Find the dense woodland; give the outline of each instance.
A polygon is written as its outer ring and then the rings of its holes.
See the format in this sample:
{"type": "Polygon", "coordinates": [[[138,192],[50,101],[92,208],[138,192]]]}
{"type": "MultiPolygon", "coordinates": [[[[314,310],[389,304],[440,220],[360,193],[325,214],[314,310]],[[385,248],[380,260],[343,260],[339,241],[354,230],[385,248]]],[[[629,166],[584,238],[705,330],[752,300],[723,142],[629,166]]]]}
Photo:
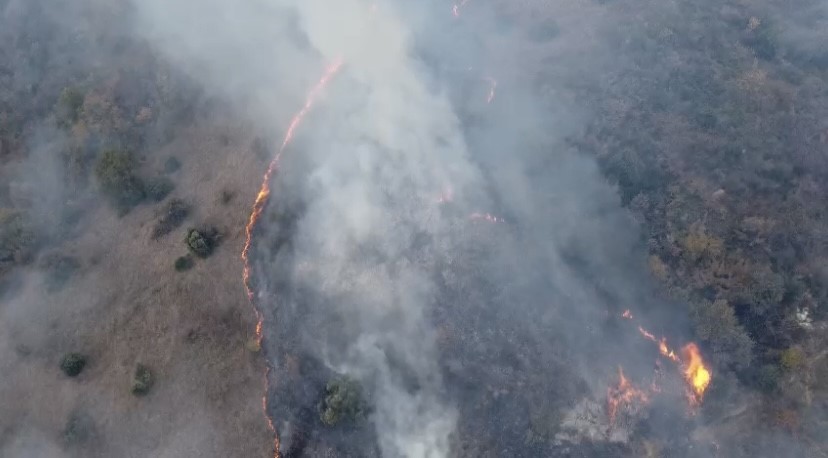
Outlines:
{"type": "MultiPolygon", "coordinates": [[[[738,387],[755,396],[751,402],[765,427],[824,451],[828,373],[825,320],[828,291],[828,47],[828,5],[819,0],[791,2],[681,1],[674,2],[613,0],[600,2],[619,19],[603,33],[619,64],[609,72],[589,76],[567,90],[592,111],[584,134],[568,139],[573,148],[596,159],[607,180],[616,185],[622,203],[640,221],[648,250],[651,275],[661,283],[669,304],[686,304],[693,332],[724,382],[713,385],[710,399],[725,399],[738,387]]],[[[0,106],[0,279],[26,266],[51,267],[38,255],[65,235],[88,203],[103,195],[115,211],[126,212],[135,205],[162,200],[173,183],[141,162],[155,147],[169,139],[176,127],[188,122],[201,94],[197,87],[162,62],[147,47],[102,24],[123,12],[116,6],[91,5],[68,19],[59,12],[45,10],[40,2],[0,2],[0,106]],[[61,202],[57,209],[37,209],[32,197],[13,186],[11,176],[45,144],[57,138],[61,146],[53,155],[61,165],[61,202]]]]}
{"type": "Polygon", "coordinates": [[[617,51],[627,66],[606,77],[594,101],[601,114],[593,119],[587,135],[575,141],[580,149],[596,156],[607,178],[617,183],[622,202],[643,222],[652,272],[672,295],[688,304],[696,336],[702,340],[718,367],[734,371],[741,383],[766,395],[769,418],[776,426],[817,439],[819,427],[810,423],[824,408],[825,381],[824,336],[825,301],[828,294],[826,271],[825,209],[828,138],[828,50],[824,36],[828,10],[822,1],[802,1],[787,12],[782,5],[729,2],[674,2],[668,5],[610,4],[630,20],[617,28],[617,51]]]}

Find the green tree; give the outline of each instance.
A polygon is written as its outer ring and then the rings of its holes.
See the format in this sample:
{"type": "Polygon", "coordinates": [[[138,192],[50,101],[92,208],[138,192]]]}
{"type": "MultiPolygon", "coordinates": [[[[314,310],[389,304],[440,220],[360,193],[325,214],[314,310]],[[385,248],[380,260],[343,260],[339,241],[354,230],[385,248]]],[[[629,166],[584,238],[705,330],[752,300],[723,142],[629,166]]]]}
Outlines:
{"type": "Polygon", "coordinates": [[[95,173],[101,188],[117,208],[124,213],[142,201],[145,197],[145,187],[143,182],[135,173],[136,164],[131,154],[121,150],[111,149],[103,152],[96,165],[95,173]]]}
{"type": "Polygon", "coordinates": [[[332,426],[343,423],[348,423],[356,421],[362,417],[364,413],[363,399],[360,385],[355,381],[346,377],[342,377],[327,382],[324,399],[320,403],[319,408],[321,421],[328,426],[332,426]]]}
{"type": "Polygon", "coordinates": [[[714,357],[717,363],[739,369],[748,368],[752,359],[753,342],[738,321],[732,308],[725,300],[718,300],[714,302],[704,301],[696,303],[691,306],[691,317],[696,335],[712,349],[714,357]]]}

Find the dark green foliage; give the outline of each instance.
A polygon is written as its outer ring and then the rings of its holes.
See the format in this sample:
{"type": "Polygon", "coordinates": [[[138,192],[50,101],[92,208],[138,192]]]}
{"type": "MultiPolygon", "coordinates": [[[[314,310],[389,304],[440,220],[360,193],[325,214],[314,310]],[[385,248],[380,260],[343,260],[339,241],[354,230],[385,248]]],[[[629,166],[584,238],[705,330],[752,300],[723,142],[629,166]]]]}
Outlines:
{"type": "Polygon", "coordinates": [[[332,426],[356,422],[362,418],[364,414],[364,404],[361,387],[356,381],[343,377],[332,380],[327,383],[324,398],[319,405],[320,419],[325,425],[332,426]]]}
{"type": "Polygon", "coordinates": [[[171,232],[182,224],[189,214],[190,210],[190,206],[180,199],[171,199],[164,212],[154,228],[152,234],[152,239],[157,239],[171,232]]]}
{"type": "Polygon", "coordinates": [[[177,171],[181,168],[181,163],[175,156],[171,156],[164,162],[164,172],[170,174],[168,173],[173,173],[177,171]]]}
{"type": "Polygon", "coordinates": [[[742,369],[747,367],[751,364],[753,343],[743,328],[738,322],[733,310],[728,303],[722,300],[712,302],[704,301],[691,305],[691,316],[696,334],[712,348],[714,360],[720,365],[742,369]]]}
{"type": "Polygon", "coordinates": [[[146,195],[144,183],[135,173],[136,164],[132,155],[127,152],[119,150],[107,150],[102,153],[95,167],[95,173],[103,192],[120,212],[125,213],[144,199],[146,195]]]}
{"type": "Polygon", "coordinates": [[[26,256],[34,243],[34,232],[26,220],[24,214],[18,211],[5,209],[0,209],[0,271],[2,271],[4,266],[8,266],[22,261],[26,256]]]}
{"type": "Polygon", "coordinates": [[[181,256],[176,259],[174,265],[176,271],[181,272],[189,270],[194,266],[194,261],[191,256],[181,256]]]}
{"type": "Polygon", "coordinates": [[[87,441],[92,437],[94,430],[94,423],[91,417],[86,414],[74,412],[68,418],[63,430],[63,438],[66,443],[72,445],[82,443],[87,441]]]}
{"type": "Polygon", "coordinates": [[[61,370],[69,377],[77,377],[82,371],[86,364],[86,358],[83,354],[73,352],[65,355],[62,360],[60,366],[61,370]]]}
{"type": "Polygon", "coordinates": [[[174,183],[166,177],[157,177],[146,180],[145,185],[145,191],[147,198],[155,202],[160,202],[170,194],[175,187],[174,183]]]}
{"type": "Polygon", "coordinates": [[[219,236],[218,231],[213,228],[209,228],[205,229],[190,229],[187,233],[185,241],[189,250],[198,257],[205,258],[211,254],[217,244],[219,236]]]}
{"type": "Polygon", "coordinates": [[[146,365],[138,364],[134,373],[132,385],[132,393],[139,396],[147,395],[154,384],[154,378],[152,372],[146,365]]]}
{"type": "Polygon", "coordinates": [[[78,89],[73,87],[65,87],[61,93],[56,108],[56,117],[59,125],[66,127],[70,126],[78,120],[84,101],[85,94],[78,89]]]}
{"type": "Polygon", "coordinates": [[[781,378],[781,371],[776,365],[770,364],[765,364],[760,367],[756,373],[755,384],[761,390],[769,393],[775,391],[781,378]]]}
{"type": "Polygon", "coordinates": [[[225,188],[224,190],[223,188],[219,197],[219,200],[222,205],[227,205],[232,201],[235,196],[234,192],[230,190],[225,188]]]}

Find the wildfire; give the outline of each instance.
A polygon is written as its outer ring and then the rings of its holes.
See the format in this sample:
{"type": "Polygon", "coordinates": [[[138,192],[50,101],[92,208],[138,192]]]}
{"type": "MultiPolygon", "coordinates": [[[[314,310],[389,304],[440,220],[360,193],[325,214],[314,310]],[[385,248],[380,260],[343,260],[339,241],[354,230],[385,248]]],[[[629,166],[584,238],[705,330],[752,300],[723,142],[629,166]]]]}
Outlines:
{"type": "Polygon", "coordinates": [[[691,404],[696,405],[701,403],[704,394],[711,380],[711,373],[705,366],[699,350],[695,343],[689,343],[681,350],[685,361],[683,368],[683,373],[688,384],[692,390],[691,397],[691,404]]]}
{"type": "MultiPolygon", "coordinates": [[[[266,206],[270,193],[270,182],[277,169],[282,154],[293,138],[296,130],[310,110],[320,94],[330,81],[339,71],[343,64],[342,59],[338,59],[326,69],[324,75],[310,91],[302,108],[292,119],[287,130],[282,144],[278,152],[269,164],[264,176],[258,193],[254,202],[248,222],[245,228],[246,239],[242,253],[243,267],[243,282],[246,293],[256,316],[255,341],[254,348],[260,349],[263,336],[263,316],[259,308],[257,307],[251,282],[250,250],[252,245],[252,238],[259,219],[266,206]]],[[[270,368],[268,367],[264,375],[265,393],[262,399],[262,406],[270,429],[274,435],[274,455],[279,458],[279,439],[272,418],[268,415],[267,402],[267,387],[270,368]]]]}
{"type": "MultiPolygon", "coordinates": [[[[688,386],[688,396],[691,408],[695,408],[701,404],[704,393],[711,382],[712,376],[711,371],[705,366],[699,347],[694,343],[688,343],[681,350],[681,357],[672,349],[668,345],[666,337],[657,338],[639,324],[638,331],[644,338],[657,344],[660,355],[674,362],[680,368],[681,374],[688,386]]],[[[628,320],[633,318],[631,311],[626,309],[620,316],[628,320]]],[[[654,383],[652,392],[657,392],[656,387],[654,383]]]]}
{"type": "Polygon", "coordinates": [[[679,362],[679,359],[675,352],[667,346],[666,338],[662,337],[662,338],[659,342],[659,350],[662,355],[677,363],[679,362]]]}
{"type": "Polygon", "coordinates": [[[638,329],[639,331],[645,338],[654,342],[658,342],[658,341],[654,335],[643,328],[643,327],[639,326],[638,329]]]}
{"type": "Polygon", "coordinates": [[[637,388],[630,383],[623,373],[623,369],[619,366],[618,370],[619,376],[619,382],[617,386],[608,388],[607,393],[608,413],[610,424],[614,424],[618,411],[620,407],[629,406],[636,402],[643,404],[649,403],[649,395],[644,391],[637,388]]]}

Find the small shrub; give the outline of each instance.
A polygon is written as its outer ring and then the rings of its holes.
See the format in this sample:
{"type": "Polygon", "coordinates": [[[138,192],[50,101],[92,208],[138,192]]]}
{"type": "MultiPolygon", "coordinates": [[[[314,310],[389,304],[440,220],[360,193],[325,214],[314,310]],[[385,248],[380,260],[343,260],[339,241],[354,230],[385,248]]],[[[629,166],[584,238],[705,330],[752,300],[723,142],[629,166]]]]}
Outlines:
{"type": "Polygon", "coordinates": [[[182,224],[189,214],[191,208],[185,202],[179,199],[171,199],[164,212],[154,228],[152,234],[152,239],[157,239],[171,232],[182,224]]]}
{"type": "Polygon", "coordinates": [[[59,126],[66,127],[73,125],[78,120],[84,101],[85,95],[79,89],[72,87],[65,87],[62,91],[59,97],[56,109],[56,115],[59,126]]]}
{"type": "Polygon", "coordinates": [[[803,351],[796,347],[792,347],[782,352],[780,359],[780,366],[787,372],[795,372],[805,364],[805,355],[803,351]]]}
{"type": "Polygon", "coordinates": [[[150,390],[154,383],[154,378],[152,373],[149,368],[141,364],[138,364],[135,371],[132,386],[132,393],[138,396],[146,395],[150,390]]]}
{"type": "Polygon", "coordinates": [[[756,379],[756,383],[759,388],[767,393],[773,392],[778,386],[781,375],[779,368],[775,365],[767,364],[760,367],[756,379]]]}
{"type": "Polygon", "coordinates": [[[86,357],[79,353],[69,353],[63,357],[60,366],[62,371],[69,377],[77,377],[82,371],[86,364],[86,357]]]}
{"type": "Polygon", "coordinates": [[[160,202],[170,194],[175,187],[172,181],[164,177],[156,177],[146,181],[145,186],[145,192],[147,197],[154,202],[160,202]]]}
{"type": "Polygon", "coordinates": [[[176,157],[172,156],[165,161],[164,166],[164,172],[169,174],[178,171],[181,167],[181,163],[176,157]]]}
{"type": "Polygon", "coordinates": [[[217,243],[218,237],[218,232],[212,228],[202,230],[192,229],[187,232],[186,243],[189,250],[198,257],[205,258],[211,254],[217,243]]]}
{"type": "Polygon", "coordinates": [[[100,157],[96,165],[95,173],[102,190],[121,213],[125,213],[144,199],[146,195],[144,183],[135,173],[135,163],[133,158],[129,153],[119,150],[106,150],[100,157]]]}
{"type": "Polygon", "coordinates": [[[191,256],[181,256],[176,259],[174,265],[176,271],[181,272],[189,270],[194,266],[194,261],[191,256]]]}
{"type": "Polygon", "coordinates": [[[360,385],[355,381],[344,377],[332,380],[327,383],[324,399],[319,403],[320,418],[323,423],[329,426],[334,426],[341,423],[350,423],[359,420],[364,414],[363,400],[360,385]]]}
{"type": "Polygon", "coordinates": [[[225,188],[224,190],[223,188],[220,194],[219,201],[222,205],[227,205],[232,201],[235,196],[234,192],[230,190],[225,188]]]}
{"type": "Polygon", "coordinates": [[[75,444],[84,442],[90,439],[93,433],[94,424],[92,420],[88,415],[76,412],[73,412],[68,418],[63,431],[63,435],[64,441],[68,444],[75,444]]]}
{"type": "Polygon", "coordinates": [[[21,212],[7,209],[0,209],[0,268],[4,264],[11,264],[20,262],[26,257],[34,243],[34,233],[26,218],[21,212]]]}

